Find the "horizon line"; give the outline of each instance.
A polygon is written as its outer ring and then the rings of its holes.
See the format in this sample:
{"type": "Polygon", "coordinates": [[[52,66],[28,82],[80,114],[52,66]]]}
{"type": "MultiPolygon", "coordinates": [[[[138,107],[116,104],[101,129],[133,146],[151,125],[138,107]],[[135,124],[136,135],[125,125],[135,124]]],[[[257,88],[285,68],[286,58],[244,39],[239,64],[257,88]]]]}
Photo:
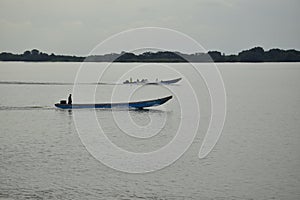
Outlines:
{"type": "Polygon", "coordinates": [[[194,55],[199,53],[202,54],[206,54],[210,52],[219,52],[224,56],[228,56],[237,55],[242,52],[245,51],[247,51],[256,48],[261,48],[266,52],[272,50],[276,50],[274,49],[285,51],[293,51],[291,50],[297,51],[299,52],[300,50],[293,48],[286,49],[278,47],[268,48],[270,49],[264,49],[263,47],[259,46],[254,46],[248,49],[243,49],[236,53],[227,54],[223,52],[220,50],[209,50],[205,52],[201,52],[185,53],[176,50],[154,51],[145,51],[140,53],[136,53],[128,51],[124,51],[124,50],[118,53],[114,52],[107,53],[103,54],[78,55],[74,54],[63,54],[65,53],[59,54],[61,53],[58,54],[54,52],[49,52],[51,53],[41,50],[40,50],[37,48],[27,49],[25,50],[21,53],[17,53],[9,51],[1,51],[0,54],[5,53],[10,53],[16,55],[21,55],[28,51],[31,52],[34,50],[36,50],[40,53],[45,53],[49,55],[53,54],[57,56],[72,56],[79,57],[98,56],[109,55],[118,54],[131,53],[135,55],[141,55],[148,52],[150,53],[167,52],[178,53],[188,55],[194,55]]]}

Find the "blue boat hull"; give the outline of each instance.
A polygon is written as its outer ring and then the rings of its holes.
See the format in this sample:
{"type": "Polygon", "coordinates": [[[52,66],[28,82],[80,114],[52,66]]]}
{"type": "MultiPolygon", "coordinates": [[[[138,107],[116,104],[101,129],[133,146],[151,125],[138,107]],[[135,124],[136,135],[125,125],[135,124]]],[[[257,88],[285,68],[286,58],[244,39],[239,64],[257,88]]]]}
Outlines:
{"type": "Polygon", "coordinates": [[[172,95],[167,97],[152,100],[140,101],[136,102],[122,103],[111,103],[91,104],[62,104],[58,103],[54,105],[57,107],[63,109],[75,109],[100,108],[104,109],[117,108],[132,108],[141,109],[146,107],[150,107],[157,106],[161,105],[172,99],[172,95]]]}
{"type": "Polygon", "coordinates": [[[178,82],[183,78],[178,78],[176,79],[164,81],[163,80],[159,83],[164,84],[173,84],[178,82]]]}

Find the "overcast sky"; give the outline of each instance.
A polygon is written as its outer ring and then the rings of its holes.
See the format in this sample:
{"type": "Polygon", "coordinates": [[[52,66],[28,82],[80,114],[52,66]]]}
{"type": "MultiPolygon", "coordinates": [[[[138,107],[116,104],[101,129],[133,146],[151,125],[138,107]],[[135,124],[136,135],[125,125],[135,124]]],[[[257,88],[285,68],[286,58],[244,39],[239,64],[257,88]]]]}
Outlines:
{"type": "Polygon", "coordinates": [[[266,48],[300,49],[300,11],[300,0],[294,0],[47,0],[28,0],[24,1],[16,0],[0,0],[0,25],[1,29],[0,42],[0,51],[6,51],[20,53],[27,49],[36,48],[44,52],[62,54],[86,55],[100,42],[112,35],[128,29],[147,26],[152,26],[170,28],[184,33],[195,39],[207,50],[217,50],[227,53],[236,53],[243,49],[247,49],[256,46],[261,46],[266,48]]]}

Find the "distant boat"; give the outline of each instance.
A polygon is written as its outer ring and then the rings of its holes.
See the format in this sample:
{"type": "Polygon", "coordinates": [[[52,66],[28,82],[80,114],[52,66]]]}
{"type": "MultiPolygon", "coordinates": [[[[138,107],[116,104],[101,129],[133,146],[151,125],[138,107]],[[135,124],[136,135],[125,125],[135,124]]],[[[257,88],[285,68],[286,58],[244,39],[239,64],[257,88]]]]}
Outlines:
{"type": "Polygon", "coordinates": [[[147,84],[151,85],[166,84],[173,84],[178,82],[183,79],[181,78],[175,78],[177,79],[165,80],[164,82],[164,80],[152,82],[148,82],[148,80],[147,79],[143,79],[140,81],[135,81],[131,82],[127,80],[122,83],[125,84],[147,84]]]}
{"type": "Polygon", "coordinates": [[[161,105],[172,99],[172,96],[168,96],[166,97],[157,99],[141,101],[132,102],[122,103],[110,103],[90,104],[66,104],[66,101],[62,101],[59,103],[55,104],[56,107],[63,109],[75,109],[94,108],[101,108],[105,109],[116,108],[131,108],[142,109],[146,107],[150,107],[157,106],[161,105]]]}
{"type": "Polygon", "coordinates": [[[171,84],[179,82],[182,78],[177,78],[175,79],[163,81],[163,80],[159,83],[164,84],[171,84]]]}

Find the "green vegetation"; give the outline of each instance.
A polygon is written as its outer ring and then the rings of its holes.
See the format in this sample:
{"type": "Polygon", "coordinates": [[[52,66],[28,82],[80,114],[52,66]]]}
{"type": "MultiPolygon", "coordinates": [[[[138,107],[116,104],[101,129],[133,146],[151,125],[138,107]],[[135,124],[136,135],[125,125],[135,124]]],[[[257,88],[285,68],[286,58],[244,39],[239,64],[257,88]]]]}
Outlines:
{"type": "Polygon", "coordinates": [[[52,53],[53,54],[49,55],[46,53],[40,52],[39,50],[35,49],[34,49],[30,51],[26,51],[22,54],[15,54],[4,52],[0,54],[0,61],[15,61],[42,62],[80,62],[84,61],[85,57],[68,56],[62,55],[56,55],[52,53]]]}
{"type": "Polygon", "coordinates": [[[0,54],[0,61],[17,61],[40,62],[81,62],[85,61],[90,62],[213,62],[211,61],[218,62],[300,62],[300,51],[294,50],[289,50],[273,49],[266,51],[260,47],[256,47],[251,49],[242,51],[236,55],[225,55],[220,52],[216,51],[210,51],[206,53],[185,54],[178,52],[172,52],[168,51],[160,52],[147,52],[137,55],[132,53],[124,52],[120,54],[115,53],[102,55],[96,55],[85,57],[70,56],[64,55],[47,54],[40,51],[36,49],[30,51],[26,51],[22,54],[16,54],[4,52],[0,54]]]}

